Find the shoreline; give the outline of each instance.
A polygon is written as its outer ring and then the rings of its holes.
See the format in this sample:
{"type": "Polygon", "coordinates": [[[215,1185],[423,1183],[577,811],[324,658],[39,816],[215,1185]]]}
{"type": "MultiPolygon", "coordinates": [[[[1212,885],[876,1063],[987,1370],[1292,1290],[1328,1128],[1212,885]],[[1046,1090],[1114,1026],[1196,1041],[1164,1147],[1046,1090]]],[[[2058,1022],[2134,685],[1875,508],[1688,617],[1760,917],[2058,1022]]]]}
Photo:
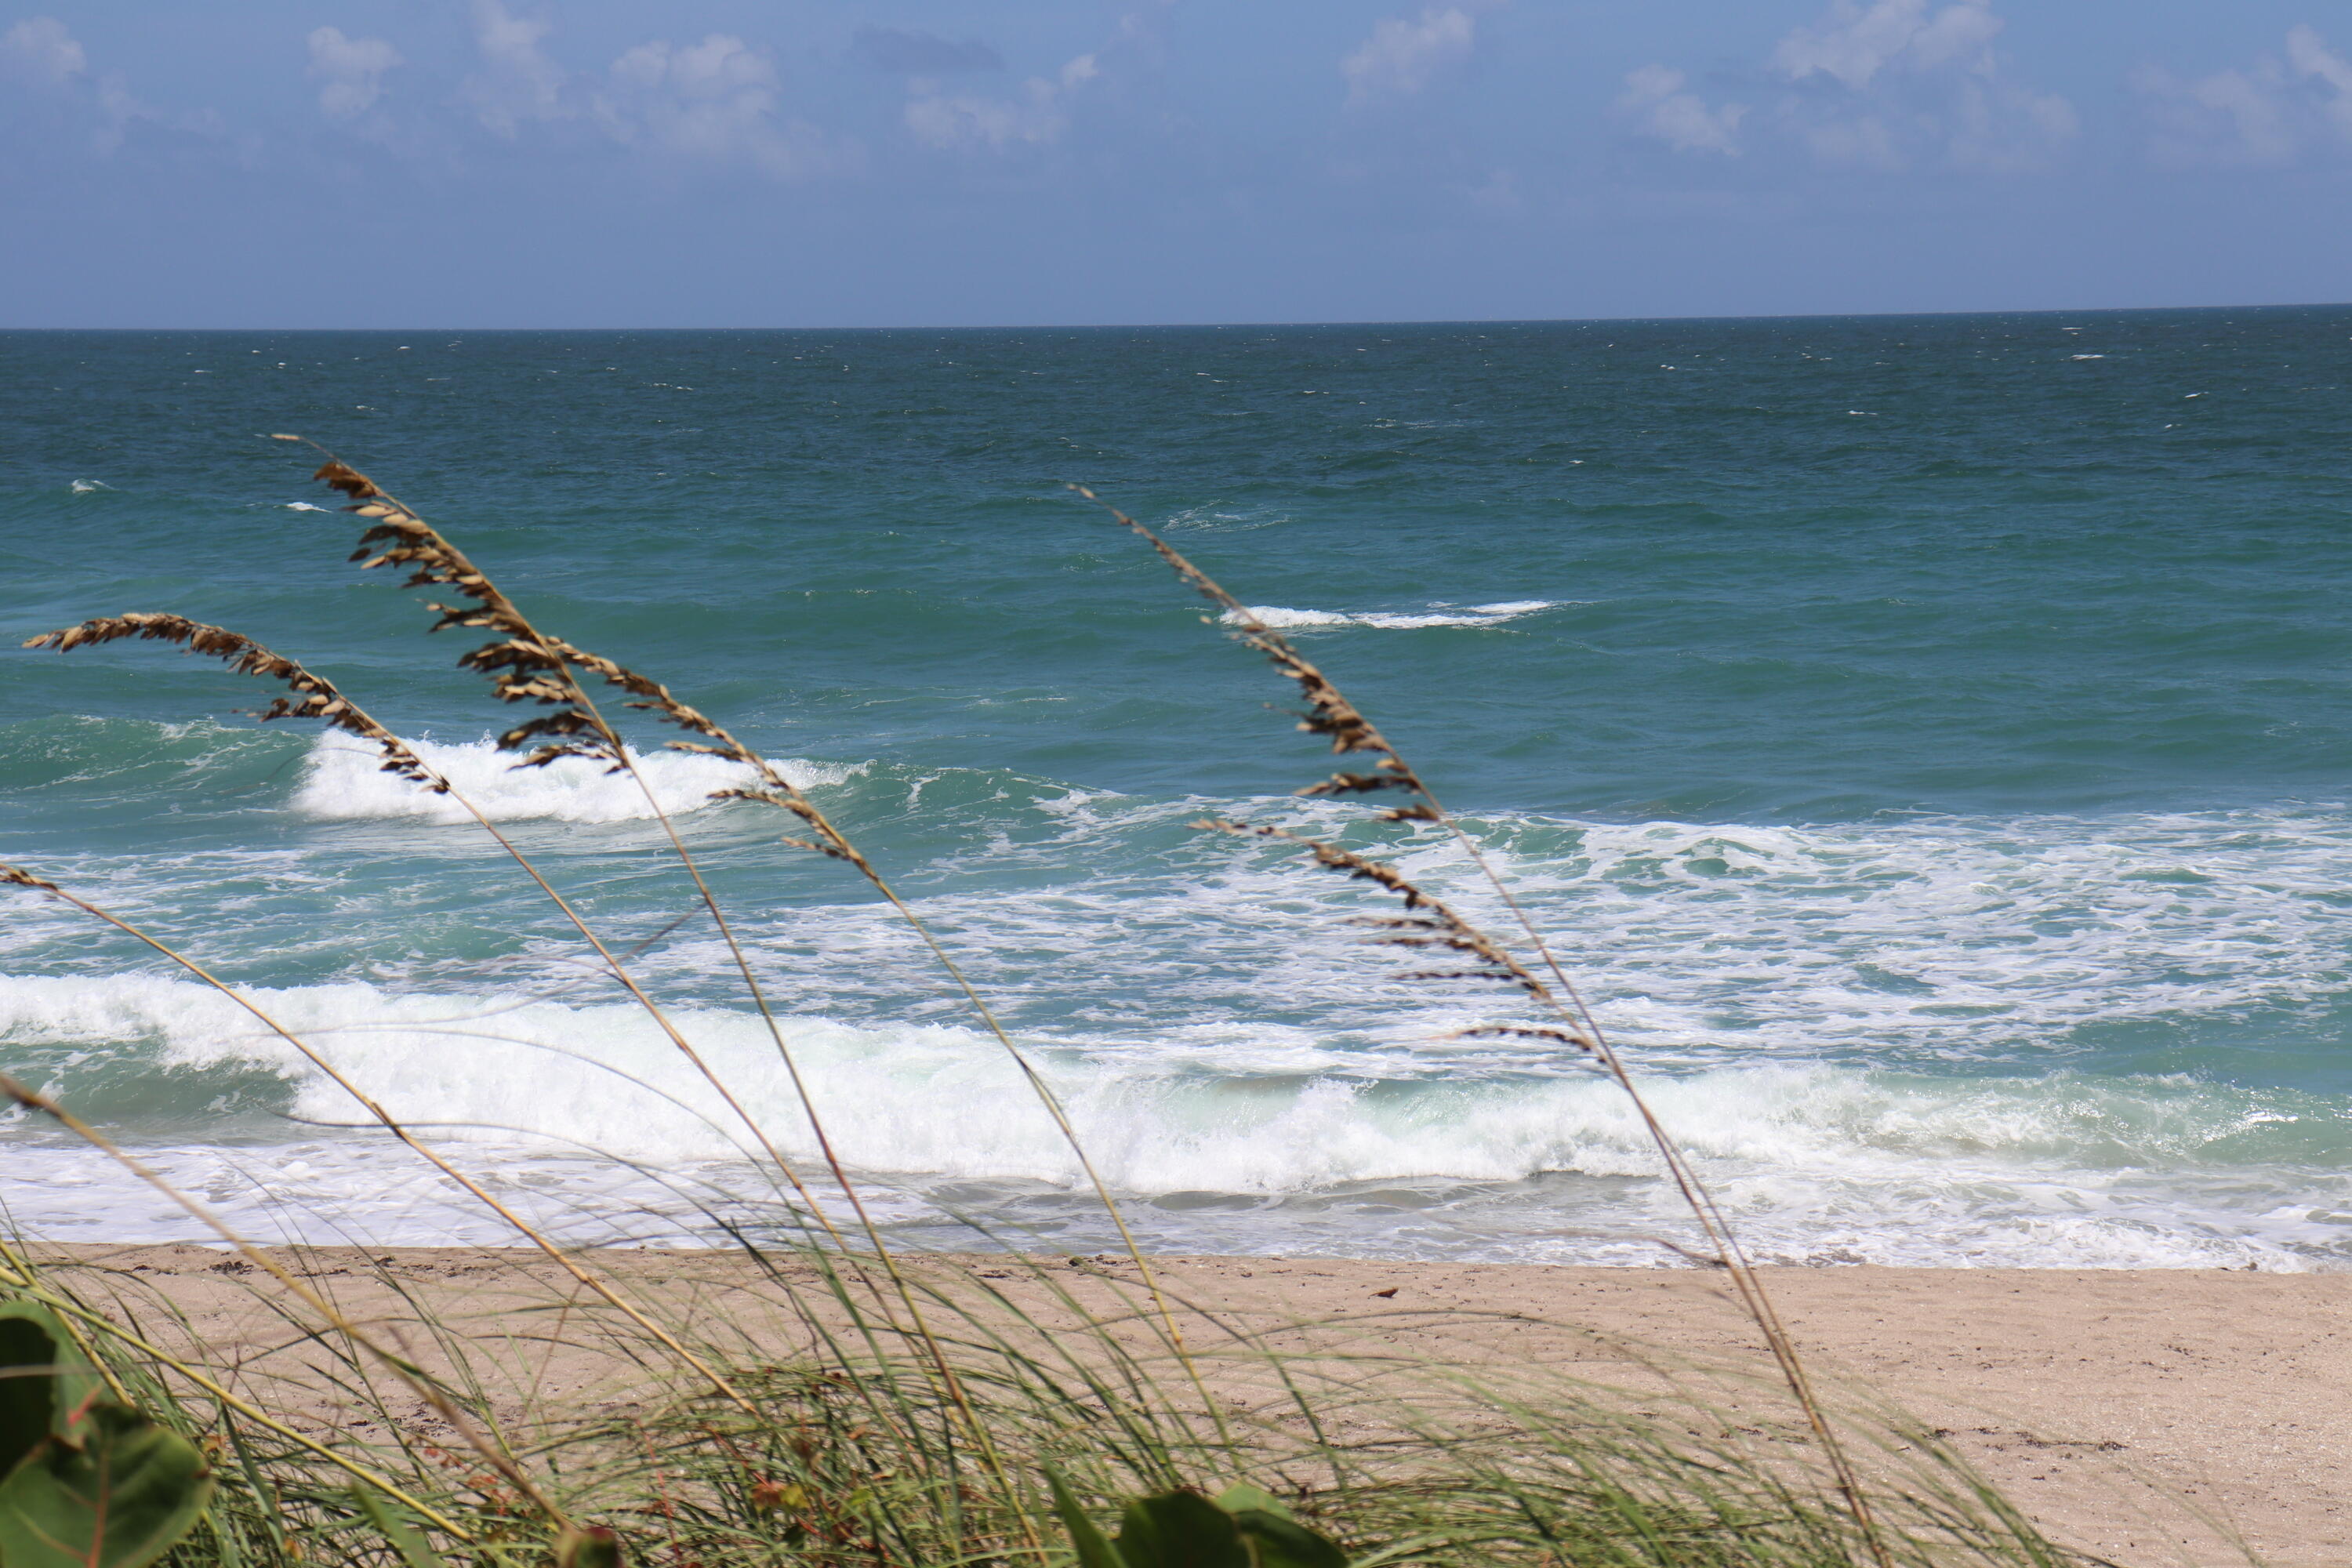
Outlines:
{"type": "MultiPolygon", "coordinates": [[[[2206,1270],[1936,1269],[1849,1266],[1759,1268],[1818,1381],[1895,1402],[1941,1436],[2034,1521],[2067,1545],[2128,1563],[2242,1563],[2229,1536],[2281,1565],[2341,1564],[2352,1550],[2352,1288],[2334,1275],[2206,1270]]],[[[1713,1269],[1169,1255],[1151,1261],[1171,1298],[1225,1319],[1285,1332],[1302,1328],[1390,1353],[1486,1368],[1538,1364],[1604,1382],[1631,1365],[1620,1343],[1752,1378],[1770,1372],[1760,1341],[1713,1269]]],[[[509,1248],[278,1248],[349,1309],[383,1321],[413,1321],[417,1303],[492,1326],[568,1293],[570,1282],[543,1255],[509,1248]]],[[[33,1255],[89,1297],[168,1301],[215,1353],[231,1352],[252,1373],[299,1342],[265,1305],[267,1279],[216,1249],[188,1244],[34,1247],[33,1255]]],[[[773,1295],[746,1259],[733,1252],[617,1249],[587,1254],[630,1289],[757,1349],[785,1349],[754,1308],[773,1295]]],[[[534,1342],[533,1389],[563,1397],[613,1396],[643,1369],[616,1367],[611,1342],[589,1331],[534,1342]]],[[[1135,1279],[1125,1259],[1032,1258],[1081,1298],[1135,1279]]],[[[911,1267],[957,1269],[1019,1296],[1027,1272],[1002,1255],[908,1255],[911,1267]]]]}

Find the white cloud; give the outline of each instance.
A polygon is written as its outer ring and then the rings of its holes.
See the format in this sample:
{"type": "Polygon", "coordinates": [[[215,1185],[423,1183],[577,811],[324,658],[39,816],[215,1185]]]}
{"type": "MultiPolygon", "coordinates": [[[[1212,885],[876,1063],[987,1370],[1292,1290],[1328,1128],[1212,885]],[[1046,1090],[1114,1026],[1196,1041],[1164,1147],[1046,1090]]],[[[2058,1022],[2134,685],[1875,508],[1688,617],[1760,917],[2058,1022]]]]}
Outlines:
{"type": "MultiPolygon", "coordinates": [[[[553,27],[548,21],[519,15],[503,0],[474,0],[473,16],[478,68],[463,84],[459,100],[485,130],[511,142],[532,125],[556,125],[575,148],[599,139],[652,158],[748,164],[781,178],[844,171],[856,164],[860,152],[853,141],[837,141],[782,111],[781,77],[771,56],[736,36],[712,32],[695,43],[652,39],[621,52],[604,73],[566,71],[545,47],[553,27]]],[[[352,37],[325,26],[310,34],[310,74],[321,82],[320,104],[330,114],[351,119],[367,113],[382,96],[383,74],[405,62],[383,39],[352,37]]],[[[379,117],[364,129],[372,136],[388,131],[379,117]]]]}
{"type": "MultiPolygon", "coordinates": [[[[775,106],[776,74],[770,61],[730,35],[710,34],[697,45],[674,47],[667,41],[646,42],[629,50],[614,61],[609,73],[614,85],[641,110],[645,132],[658,142],[677,150],[724,154],[765,127],[775,106]]],[[[628,140],[639,134],[635,121],[622,121],[628,140]]]]}
{"type": "Polygon", "coordinates": [[[222,133],[217,115],[208,110],[171,115],[142,102],[131,90],[124,76],[115,71],[92,76],[85,48],[57,17],[40,16],[18,22],[0,36],[0,63],[14,76],[36,79],[58,94],[58,101],[99,153],[109,156],[121,149],[139,123],[171,135],[215,139],[222,133]]]}
{"type": "Polygon", "coordinates": [[[1930,16],[1927,0],[1880,0],[1865,8],[1850,0],[1837,0],[1827,16],[1814,26],[1796,29],[1781,40],[1772,57],[1773,67],[1798,82],[1817,73],[1832,77],[1851,89],[1864,89],[1880,72],[1891,67],[1927,70],[1955,61],[1985,75],[1994,68],[1989,46],[2005,24],[1991,13],[1987,0],[1963,0],[1930,16]]]}
{"type": "Polygon", "coordinates": [[[2248,70],[2226,69],[2179,86],[2178,94],[2186,103],[2210,112],[2216,121],[2227,121],[2228,132],[2207,139],[2215,162],[2284,163],[2294,155],[2298,142],[2288,128],[2283,94],[2284,79],[2274,65],[2248,70]]]}
{"type": "Polygon", "coordinates": [[[918,80],[903,114],[907,128],[919,142],[943,150],[984,148],[998,153],[1018,144],[1045,145],[1057,141],[1068,126],[1066,106],[1074,90],[1100,75],[1097,56],[1089,52],[1067,61],[1055,79],[1033,78],[1024,83],[1018,98],[1008,100],[969,94],[945,95],[932,82],[918,80]]]}
{"type": "Polygon", "coordinates": [[[1342,58],[1338,68],[1348,84],[1348,101],[1351,106],[1418,94],[1435,76],[1469,59],[1475,43],[1475,19],[1462,7],[1431,5],[1415,19],[1389,18],[1379,21],[1365,42],[1342,58]]]}
{"type": "Polygon", "coordinates": [[[2074,109],[2066,99],[2017,83],[1993,45],[2006,26],[1989,0],[1832,0],[1818,20],[1783,35],[1762,63],[1766,76],[1751,101],[1709,105],[1678,68],[1657,63],[1630,73],[1613,108],[1641,133],[1684,153],[1731,156],[1788,149],[1825,167],[1885,173],[1930,165],[1985,173],[2022,173],[2048,167],[2079,132],[2074,109]]]}
{"type": "Polygon", "coordinates": [[[43,16],[19,22],[0,37],[0,51],[20,68],[60,84],[87,71],[87,59],[82,47],[60,20],[43,16]]]}
{"type": "Polygon", "coordinates": [[[350,38],[333,26],[317,27],[307,37],[310,58],[309,74],[321,82],[319,96],[320,108],[331,117],[349,119],[367,111],[382,95],[383,73],[404,63],[404,58],[386,41],[377,38],[350,38]]]}
{"type": "Polygon", "coordinates": [[[2276,165],[2293,162],[2308,150],[2352,141],[2352,64],[2333,50],[2314,27],[2300,24],[2286,34],[2284,59],[2264,55],[2248,65],[2183,80],[2158,68],[2143,68],[2134,83],[2148,100],[2155,130],[2150,149],[2158,162],[2178,166],[2276,165]]]}
{"type": "Polygon", "coordinates": [[[802,122],[777,120],[779,78],[771,59],[734,36],[713,33],[692,46],[656,40],[635,47],[615,59],[609,71],[610,92],[596,99],[596,120],[616,141],[686,157],[748,161],[772,174],[785,176],[817,172],[837,161],[814,129],[802,122]]]}
{"type": "Polygon", "coordinates": [[[1748,111],[1747,106],[1730,102],[1711,110],[1698,95],[1687,90],[1685,73],[1662,65],[1642,67],[1625,76],[1625,90],[1615,102],[1616,111],[1631,119],[1641,132],[1664,142],[1678,152],[1712,152],[1736,157],[1741,153],[1737,135],[1739,123],[1748,111]]]}
{"type": "Polygon", "coordinates": [[[1924,164],[1981,172],[2021,173],[2046,167],[2078,132],[2076,114],[2067,99],[2031,89],[2011,79],[1992,45],[2006,25],[1986,0],[1960,0],[1938,6],[1926,0],[1835,0],[1819,22],[1786,34],[1770,55],[1769,68],[1799,89],[1776,108],[1773,123],[1826,166],[1889,173],[1924,164]]]}
{"type": "Polygon", "coordinates": [[[2339,134],[2352,139],[2352,64],[2329,49],[2317,31],[2307,25],[2297,25],[2287,35],[2288,62],[2295,76],[2317,86],[2322,91],[2321,113],[2339,134]]]}
{"type": "Polygon", "coordinates": [[[567,75],[540,47],[551,25],[516,17],[498,0],[475,0],[476,43],[484,68],[467,82],[467,92],[482,123],[497,134],[512,139],[524,121],[562,120],[571,112],[562,96],[567,75]]]}

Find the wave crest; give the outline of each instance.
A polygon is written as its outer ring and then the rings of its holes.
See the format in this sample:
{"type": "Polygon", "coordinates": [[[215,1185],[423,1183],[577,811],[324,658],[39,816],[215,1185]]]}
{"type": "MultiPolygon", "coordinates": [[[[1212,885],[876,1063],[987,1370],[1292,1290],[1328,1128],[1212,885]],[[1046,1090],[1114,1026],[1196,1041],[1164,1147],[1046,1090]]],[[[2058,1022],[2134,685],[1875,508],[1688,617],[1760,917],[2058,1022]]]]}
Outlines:
{"type": "MultiPolygon", "coordinates": [[[[1648,1094],[1761,1257],[1955,1266],[2310,1266],[2344,1258],[2352,1202],[2339,1120],[2319,1097],[2165,1078],[2101,1080],[2073,1076],[1958,1080],[1802,1064],[1732,1066],[1652,1080],[1648,1094]]],[[[1486,1212],[1423,1213],[1417,1226],[1459,1225],[1485,1256],[1651,1261],[1643,1235],[1674,1233],[1675,1206],[1639,1121],[1614,1085],[1590,1076],[1485,1080],[1172,1072],[1153,1041],[1046,1047],[1039,1058],[1104,1174],[1154,1213],[1180,1214],[1215,1194],[1313,1213],[1419,1186],[1486,1212]]],[[[467,1145],[467,1163],[507,1168],[590,1149],[664,1170],[741,1160],[751,1139],[641,1012],[625,1005],[568,1005],[529,997],[395,994],[357,983],[254,993],[254,998],[404,1121],[467,1145]]],[[[845,1159],[914,1186],[1035,1183],[1080,1194],[1083,1177],[1053,1125],[992,1040],[962,1026],[786,1016],[778,1021],[845,1159]]],[[[51,1047],[50,1088],[104,1113],[109,1087],[152,1081],[159,1068],[198,1075],[188,1089],[210,1094],[204,1073],[267,1071],[285,1082],[295,1116],[320,1123],[365,1123],[347,1096],[222,995],[178,979],[0,978],[0,1040],[51,1047]]],[[[673,1017],[789,1159],[813,1155],[813,1140],[772,1044],[756,1016],[709,1007],[673,1017]]],[[[299,1152],[308,1181],[341,1163],[334,1189],[307,1194],[366,1233],[406,1225],[397,1210],[370,1217],[382,1147],[310,1142],[299,1152]]]]}
{"type": "MultiPolygon", "coordinates": [[[[1509,601],[1465,607],[1438,605],[1420,612],[1339,612],[1271,605],[1247,606],[1247,615],[1277,630],[1350,626],[1386,629],[1415,629],[1430,627],[1489,627],[1559,606],[1559,601],[1509,601]]],[[[1220,617],[1226,625],[1241,625],[1242,616],[1229,611],[1220,617]]]]}
{"type": "MultiPolygon", "coordinates": [[[[712,792],[749,783],[751,770],[717,757],[666,751],[630,753],[645,784],[587,759],[565,758],[541,767],[518,768],[515,757],[487,740],[457,743],[414,741],[414,750],[494,821],[545,819],[580,824],[647,819],[656,815],[646,789],[664,814],[675,816],[709,805],[712,792]]],[[[342,736],[328,734],[315,740],[290,805],[300,815],[325,820],[414,819],[442,824],[472,820],[463,806],[380,769],[378,753],[342,736]]],[[[802,788],[841,783],[858,770],[785,760],[779,768],[802,788]]]]}

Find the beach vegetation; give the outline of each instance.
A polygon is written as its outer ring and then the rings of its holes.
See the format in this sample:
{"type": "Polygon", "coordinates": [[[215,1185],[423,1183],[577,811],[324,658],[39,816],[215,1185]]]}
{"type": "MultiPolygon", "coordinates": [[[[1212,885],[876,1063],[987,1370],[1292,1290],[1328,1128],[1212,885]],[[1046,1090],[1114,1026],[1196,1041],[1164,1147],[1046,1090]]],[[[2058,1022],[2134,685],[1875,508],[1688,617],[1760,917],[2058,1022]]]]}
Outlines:
{"type": "Polygon", "coordinates": [[[211,1470],[194,1443],[112,1393],[60,1320],[36,1303],[19,1300],[0,1304],[0,1563],[11,1568],[146,1568],[193,1530],[212,1494],[211,1470]]]}
{"type": "Polygon", "coordinates": [[[793,1088],[822,1168],[803,1171],[708,1058],[653,974],[424,755],[322,676],[233,630],[161,612],[102,616],[29,639],[61,652],[131,640],[169,643],[282,689],[259,719],[320,721],[374,747],[384,771],[456,804],[562,916],[585,957],[709,1086],[773,1193],[769,1223],[714,1212],[709,1258],[649,1266],[645,1254],[566,1246],[423,1129],[406,1125],[259,996],[33,865],[0,865],[0,879],[104,922],[224,995],[346,1092],[359,1115],[506,1226],[520,1257],[491,1303],[420,1279],[394,1255],[263,1245],[39,1087],[0,1078],[14,1104],[86,1140],[218,1239],[216,1288],[245,1292],[268,1348],[225,1342],[172,1286],[28,1237],[0,1248],[0,1345],[20,1374],[0,1383],[0,1568],[173,1563],[234,1568],[332,1563],[593,1568],[604,1564],[1080,1564],[1084,1568],[1365,1568],[1390,1563],[1727,1567],[2075,1563],[1916,1421],[1813,1378],[1758,1271],[1533,921],[1417,768],[1298,648],[1142,523],[1110,510],[1298,692],[1298,726],[1344,761],[1301,795],[1364,802],[1363,831],[1346,842],[1275,823],[1217,818],[1198,826],[1367,885],[1395,902],[1363,926],[1432,984],[1471,985],[1501,999],[1477,1033],[1540,1038],[1583,1060],[1628,1095],[1703,1238],[1685,1260],[1718,1271],[1770,1357],[1772,1379],[1594,1341],[1573,1366],[1398,1350],[1384,1327],[1475,1321],[1475,1309],[1321,1321],[1228,1310],[1185,1296],[1137,1242],[1053,1087],[885,870],[783,769],[656,679],[545,629],[433,522],[355,468],[328,453],[316,472],[363,521],[354,560],[436,595],[431,628],[483,635],[457,661],[521,715],[497,738],[522,769],[578,758],[640,784],[687,905],[711,926],[793,1088]],[[656,799],[621,725],[635,717],[667,728],[667,744],[739,765],[724,798],[778,815],[788,844],[838,865],[887,904],[1051,1117],[1123,1244],[1120,1253],[1068,1258],[975,1220],[967,1252],[914,1251],[893,1240],[845,1160],[698,851],[656,799]],[[1505,916],[1485,922],[1408,877],[1383,849],[1424,834],[1466,857],[1505,916]],[[549,1385],[559,1352],[575,1382],[549,1385]]]}

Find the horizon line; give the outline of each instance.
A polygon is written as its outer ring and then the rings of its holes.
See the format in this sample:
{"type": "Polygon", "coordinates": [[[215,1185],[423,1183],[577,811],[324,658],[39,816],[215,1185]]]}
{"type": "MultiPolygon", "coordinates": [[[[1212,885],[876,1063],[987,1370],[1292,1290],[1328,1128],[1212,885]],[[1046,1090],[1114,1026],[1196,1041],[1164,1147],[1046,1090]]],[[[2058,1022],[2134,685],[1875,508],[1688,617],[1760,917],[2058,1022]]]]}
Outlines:
{"type": "Polygon", "coordinates": [[[2067,315],[2095,316],[2247,310],[2278,311],[2352,308],[2352,300],[2312,300],[2296,302],[1850,311],[1800,311],[1740,314],[1712,313],[1575,317],[1484,317],[1202,321],[1033,322],[992,324],[793,325],[697,325],[461,326],[457,325],[352,326],[0,326],[0,333],[467,333],[875,332],[1236,331],[1430,327],[1621,326],[1688,322],[1851,321],[2067,315]]]}

